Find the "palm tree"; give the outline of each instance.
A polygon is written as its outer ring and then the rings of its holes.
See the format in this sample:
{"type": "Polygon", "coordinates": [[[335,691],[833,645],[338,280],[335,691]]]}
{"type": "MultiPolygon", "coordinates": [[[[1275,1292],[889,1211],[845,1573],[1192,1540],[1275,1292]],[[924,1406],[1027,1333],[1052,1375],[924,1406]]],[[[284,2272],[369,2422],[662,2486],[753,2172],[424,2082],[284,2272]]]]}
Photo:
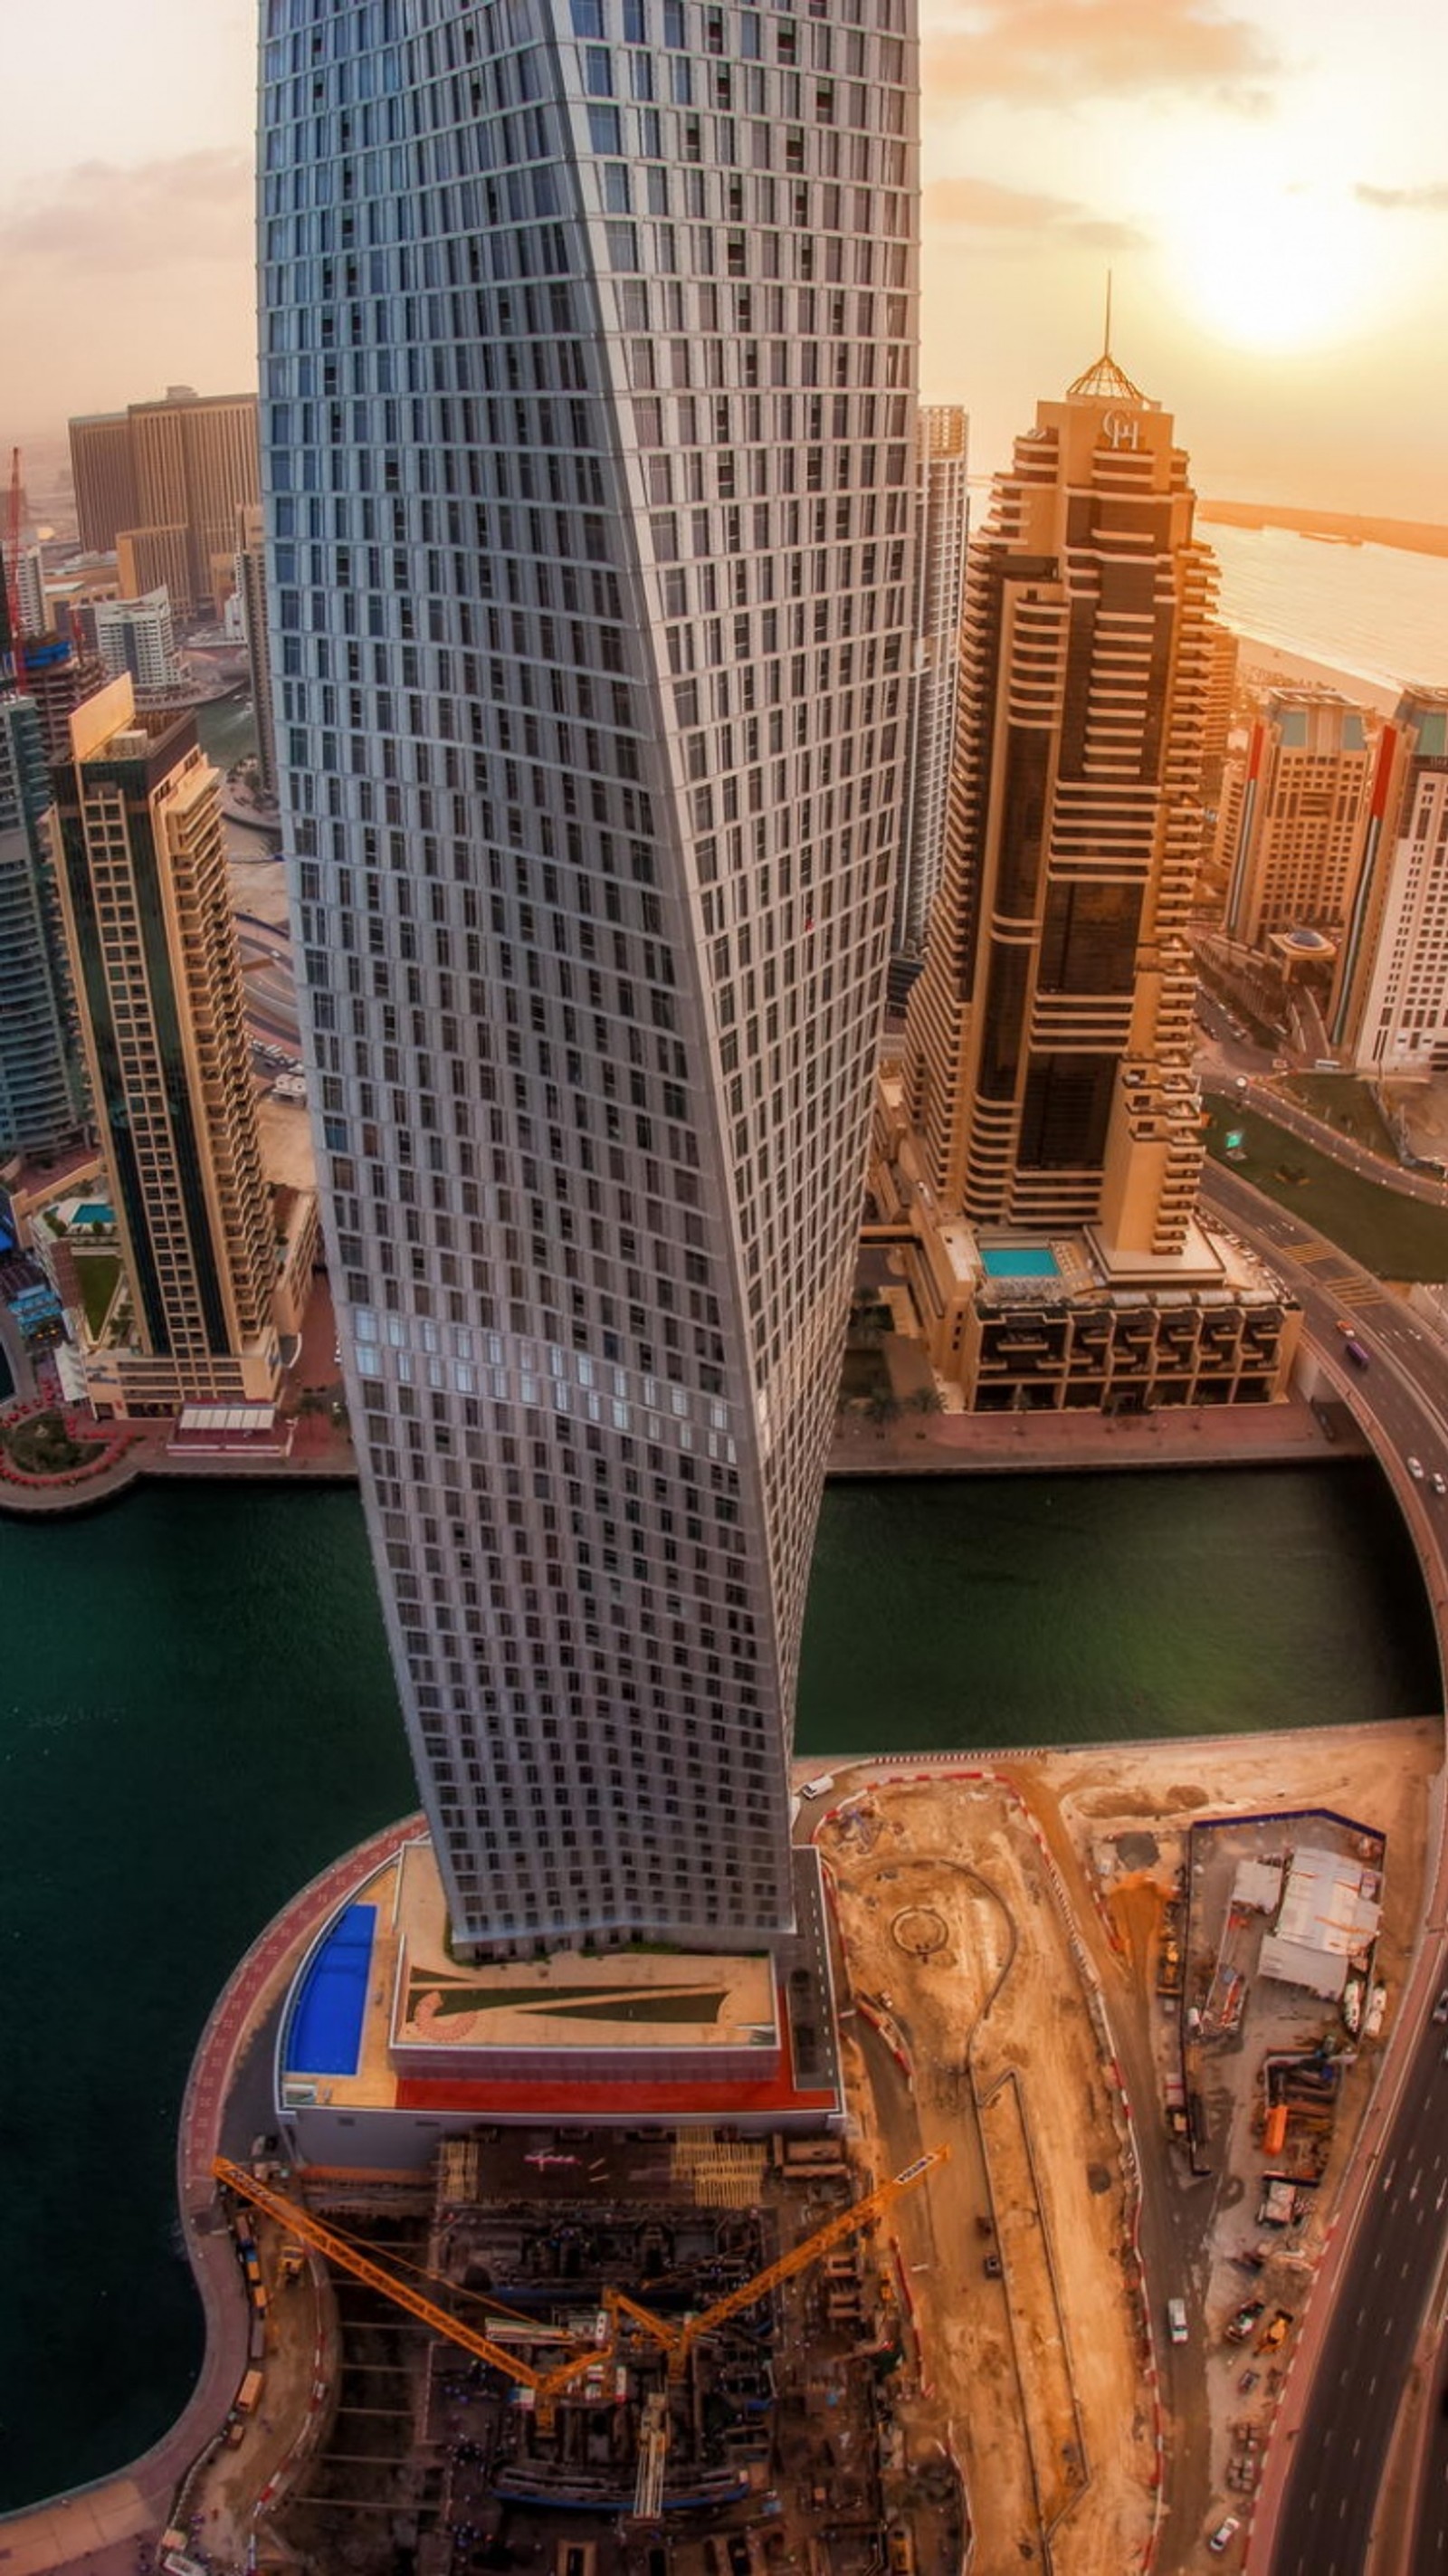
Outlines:
{"type": "Polygon", "coordinates": [[[940,1414],[944,1409],[944,1400],[938,1388],[933,1382],[915,1389],[907,1400],[909,1409],[922,1415],[940,1414]]]}

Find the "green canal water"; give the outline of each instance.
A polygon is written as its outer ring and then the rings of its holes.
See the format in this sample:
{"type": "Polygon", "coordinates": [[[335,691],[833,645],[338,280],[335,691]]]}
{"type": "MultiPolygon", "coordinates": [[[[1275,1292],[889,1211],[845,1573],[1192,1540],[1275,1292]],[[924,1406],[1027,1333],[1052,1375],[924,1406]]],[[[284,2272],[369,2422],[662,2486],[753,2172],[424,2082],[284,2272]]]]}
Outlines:
{"type": "MultiPolygon", "coordinates": [[[[238,1955],[289,1893],[341,1849],[413,1803],[355,1495],[220,1487],[148,1490],[96,1515],[39,1528],[0,1519],[0,1809],[6,1826],[0,1912],[10,2048],[0,2106],[0,2505],[12,2507],[119,2467],[166,2427],[185,2400],[199,2361],[199,2314],[177,2243],[173,2196],[174,2129],[187,2066],[204,2018],[238,1955]]],[[[844,1485],[830,1491],[823,1516],[805,1645],[799,1748],[808,1753],[1042,1742],[1350,1721],[1422,1712],[1438,1704],[1431,1633],[1408,1544],[1376,1469],[1349,1464],[1328,1469],[844,1485]]]]}

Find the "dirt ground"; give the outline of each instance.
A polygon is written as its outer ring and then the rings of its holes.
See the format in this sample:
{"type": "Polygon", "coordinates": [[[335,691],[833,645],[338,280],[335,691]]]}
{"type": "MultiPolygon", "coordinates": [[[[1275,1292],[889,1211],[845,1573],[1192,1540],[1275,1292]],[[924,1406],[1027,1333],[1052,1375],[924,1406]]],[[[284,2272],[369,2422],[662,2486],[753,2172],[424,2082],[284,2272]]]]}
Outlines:
{"type": "Polygon", "coordinates": [[[263,1170],[269,1180],[301,1190],[316,1187],[316,1169],[309,1112],[306,1102],[279,1100],[269,1090],[258,1087],[256,1105],[263,1170]]]}
{"type": "Polygon", "coordinates": [[[233,907],[282,931],[288,931],[289,923],[284,866],[277,855],[263,851],[256,835],[231,829],[228,834],[228,863],[233,907]]]}
{"type": "Polygon", "coordinates": [[[194,2482],[186,2503],[184,2519],[211,2557],[224,2566],[246,2566],[258,2501],[270,2481],[314,2443],[323,2425],[310,2404],[323,2324],[314,2274],[309,2264],[289,2284],[280,2283],[277,2260],[279,2233],[272,2220],[256,2218],[255,2233],[272,2302],[265,2330],[264,2382],[260,2403],[245,2423],[240,2445],[219,2444],[194,2482]]]}
{"type": "MultiPolygon", "coordinates": [[[[1131,2213],[1110,2071],[1048,1866],[1028,1816],[1002,1784],[945,1778],[874,1789],[817,1835],[835,1876],[841,1928],[859,2009],[905,2062],[917,2149],[949,2145],[952,2158],[898,2215],[920,2330],[920,2442],[930,2415],[966,2474],[979,2568],[1004,2569],[1049,2544],[1057,2576],[1117,2576],[1141,2560],[1152,2522],[1155,2442],[1137,2295],[1127,2268],[1131,2213]]],[[[904,2087],[887,2074],[860,2110],[872,2160],[883,2171],[899,2152],[904,2087]]]]}
{"type": "MultiPolygon", "coordinates": [[[[981,2570],[1017,2566],[1055,2520],[1050,2563],[1070,2576],[1114,2576],[1141,2564],[1153,2517],[1156,2413],[1135,2265],[1124,2256],[1132,2218],[1111,2065],[1091,2012],[1097,1978],[1130,2081],[1139,2151],[1182,2188],[1165,2135],[1161,2090],[1174,2030],[1154,1989],[1163,1904],[1190,1824],[1209,1817],[1319,1806],[1357,1819],[1387,1837],[1378,1974],[1387,1984],[1390,2032],[1418,1919],[1433,1785],[1442,1757],[1441,1721],[985,1757],[1007,1786],[929,1774],[910,1780],[837,1766],[837,1805],[816,1832],[833,1874],[856,2008],[848,2065],[866,2156],[884,2172],[926,2147],[948,2142],[952,2160],[898,2211],[898,2233],[921,2328],[917,2442],[944,2440],[965,2472],[981,2570]],[[1095,1977],[1084,1975],[1059,1898],[1063,1889],[1095,1977]],[[985,2255],[999,2255],[1002,2278],[985,2276],[985,2255]]],[[[1190,2280],[1209,2341],[1202,2425],[1163,2420],[1165,2442],[1200,2445],[1203,2475],[1221,2495],[1233,2420],[1266,2428],[1277,2377],[1264,2369],[1249,2405],[1237,2390],[1243,2356],[1218,2342],[1221,2320],[1244,2294],[1229,2257],[1247,2224],[1242,2181],[1229,2168],[1200,2210],[1206,2234],[1190,2280]]],[[[1328,2170],[1313,2216],[1296,2233],[1274,2293],[1300,2317],[1382,2043],[1367,2043],[1345,2086],[1328,2170]]],[[[1234,2120],[1233,2159],[1260,2165],[1245,2115],[1234,2120]]],[[[1148,2285],[1159,2340],[1161,2295],[1183,2278],[1148,2285]]]]}

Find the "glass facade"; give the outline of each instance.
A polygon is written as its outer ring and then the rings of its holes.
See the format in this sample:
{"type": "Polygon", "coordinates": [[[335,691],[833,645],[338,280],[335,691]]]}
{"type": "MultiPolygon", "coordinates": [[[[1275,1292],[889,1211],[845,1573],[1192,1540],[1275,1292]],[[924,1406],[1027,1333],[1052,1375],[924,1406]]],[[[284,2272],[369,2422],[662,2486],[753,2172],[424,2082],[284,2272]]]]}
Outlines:
{"type": "Polygon", "coordinates": [[[85,1095],[49,845],[42,822],[52,800],[39,710],[28,696],[0,696],[0,1160],[14,1153],[45,1158],[77,1140],[84,1132],[85,1095]]]}
{"type": "Polygon", "coordinates": [[[505,1949],[642,1935],[733,1947],[789,1922],[788,1753],[800,1625],[854,1255],[902,795],[914,512],[917,66],[910,0],[854,0],[792,14],[685,0],[513,0],[335,7],[280,0],[266,12],[262,112],[263,438],[277,734],[329,1248],[367,1511],[399,1685],[460,1947],[505,1949]]]}

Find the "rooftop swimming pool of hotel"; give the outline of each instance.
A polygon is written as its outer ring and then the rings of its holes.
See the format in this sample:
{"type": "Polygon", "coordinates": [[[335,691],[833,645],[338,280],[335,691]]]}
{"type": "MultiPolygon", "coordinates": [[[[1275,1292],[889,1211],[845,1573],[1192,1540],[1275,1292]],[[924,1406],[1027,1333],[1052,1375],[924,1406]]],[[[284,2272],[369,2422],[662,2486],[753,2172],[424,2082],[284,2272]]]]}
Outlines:
{"type": "Polygon", "coordinates": [[[1045,1245],[998,1245],[980,1248],[980,1257],[987,1277],[995,1279],[1060,1277],[1060,1266],[1053,1251],[1045,1245]]]}

